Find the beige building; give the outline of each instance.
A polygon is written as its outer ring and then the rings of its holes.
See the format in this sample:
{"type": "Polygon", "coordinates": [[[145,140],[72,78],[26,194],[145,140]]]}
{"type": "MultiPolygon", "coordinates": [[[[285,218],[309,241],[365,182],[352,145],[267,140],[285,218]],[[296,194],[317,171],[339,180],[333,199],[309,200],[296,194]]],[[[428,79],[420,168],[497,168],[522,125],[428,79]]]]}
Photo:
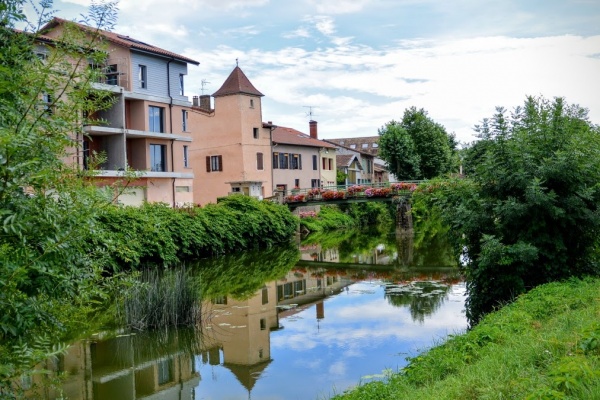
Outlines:
{"type": "MultiPolygon", "coordinates": [[[[130,183],[127,190],[118,197],[119,203],[137,205],[145,202],[163,202],[175,206],[193,202],[194,176],[189,157],[192,138],[191,126],[188,119],[191,108],[185,89],[185,78],[188,72],[188,64],[199,65],[197,61],[191,59],[114,32],[100,31],[100,35],[108,50],[108,60],[102,65],[89,64],[89,68],[102,68],[104,78],[94,87],[112,93],[114,102],[110,109],[98,112],[90,117],[98,121],[84,127],[84,135],[76,138],[78,145],[68,161],[80,165],[82,169],[99,168],[94,179],[100,186],[112,185],[121,180],[125,171],[138,171],[139,178],[130,183]],[[100,153],[105,155],[105,161],[99,165],[92,165],[93,156],[100,153]]],[[[67,21],[55,18],[40,30],[49,38],[60,39],[67,21]]],[[[92,32],[91,28],[81,25],[77,26],[85,32],[92,32]]]]}
{"type": "Polygon", "coordinates": [[[273,150],[272,154],[273,170],[273,180],[276,190],[286,192],[294,188],[313,188],[334,185],[336,180],[330,174],[335,171],[335,145],[317,139],[317,121],[310,121],[310,136],[291,128],[277,126],[273,131],[273,150]]]}
{"type": "Polygon", "coordinates": [[[261,99],[264,95],[254,87],[240,68],[236,66],[220,88],[213,95],[215,108],[211,108],[210,96],[201,96],[199,100],[195,99],[189,121],[194,130],[190,153],[191,161],[196,182],[194,186],[194,201],[202,205],[216,202],[218,198],[234,193],[241,193],[261,199],[273,195],[271,153],[271,124],[263,124],[261,99]]]}

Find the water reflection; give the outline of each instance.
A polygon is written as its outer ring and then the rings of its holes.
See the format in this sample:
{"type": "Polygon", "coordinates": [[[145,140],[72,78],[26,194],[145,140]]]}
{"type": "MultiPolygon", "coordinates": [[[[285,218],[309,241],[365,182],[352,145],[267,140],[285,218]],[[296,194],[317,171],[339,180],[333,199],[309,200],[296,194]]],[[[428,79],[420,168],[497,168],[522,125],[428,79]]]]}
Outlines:
{"type": "Polygon", "coordinates": [[[406,354],[412,355],[442,337],[467,327],[463,312],[464,286],[456,269],[447,264],[431,266],[430,261],[441,262],[447,256],[425,257],[423,248],[407,249],[406,238],[395,235],[362,236],[354,232],[344,232],[341,236],[322,243],[305,241],[297,248],[285,248],[212,260],[186,267],[195,269],[205,297],[201,305],[202,323],[193,329],[176,329],[140,334],[125,332],[98,335],[74,344],[56,364],[54,370],[68,372],[61,390],[33,395],[34,385],[30,389],[30,397],[82,399],[188,398],[195,399],[243,399],[247,398],[304,399],[324,397],[353,385],[366,376],[376,374],[387,368],[396,369],[404,366],[406,354]],[[358,244],[368,241],[370,249],[358,244]]]}

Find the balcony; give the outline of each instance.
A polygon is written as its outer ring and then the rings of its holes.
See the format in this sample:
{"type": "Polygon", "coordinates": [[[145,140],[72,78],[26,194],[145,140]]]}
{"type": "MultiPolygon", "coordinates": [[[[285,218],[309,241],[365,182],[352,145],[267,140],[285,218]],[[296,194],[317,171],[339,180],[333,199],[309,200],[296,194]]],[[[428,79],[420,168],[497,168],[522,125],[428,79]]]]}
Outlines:
{"type": "Polygon", "coordinates": [[[130,129],[116,128],[106,126],[92,125],[84,126],[84,132],[89,135],[102,136],[124,134],[127,139],[145,138],[149,138],[171,140],[190,142],[192,141],[191,137],[176,134],[155,132],[135,130],[130,129]]]}

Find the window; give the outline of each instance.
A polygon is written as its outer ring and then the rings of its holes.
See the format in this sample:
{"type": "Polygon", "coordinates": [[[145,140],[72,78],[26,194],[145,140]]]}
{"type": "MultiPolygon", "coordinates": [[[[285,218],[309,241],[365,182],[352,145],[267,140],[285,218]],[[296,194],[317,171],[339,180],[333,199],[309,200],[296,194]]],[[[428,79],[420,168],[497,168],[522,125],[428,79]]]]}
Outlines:
{"type": "Polygon", "coordinates": [[[299,161],[298,154],[291,154],[291,169],[299,169],[299,161]]]}
{"type": "Polygon", "coordinates": [[[257,128],[253,128],[253,137],[256,139],[260,138],[259,137],[259,129],[257,128]]]}
{"type": "Polygon", "coordinates": [[[254,108],[254,99],[250,99],[250,108],[254,108]]]}
{"type": "Polygon", "coordinates": [[[329,170],[333,170],[333,160],[332,158],[328,158],[329,170]]]}
{"type": "Polygon", "coordinates": [[[368,148],[368,143],[363,143],[362,146],[363,150],[364,149],[368,148]]]}
{"type": "Polygon", "coordinates": [[[273,154],[273,158],[272,162],[273,166],[273,169],[278,169],[279,167],[279,154],[278,152],[274,152],[273,154]]]}
{"type": "Polygon", "coordinates": [[[108,65],[105,69],[105,83],[109,85],[118,85],[118,77],[119,75],[117,70],[117,66],[118,65],[114,64],[112,65],[108,65]]]}
{"type": "Polygon", "coordinates": [[[289,162],[288,161],[289,157],[288,153],[281,153],[280,156],[280,168],[283,169],[288,169],[289,162]]]}
{"type": "Polygon", "coordinates": [[[295,187],[300,187],[300,181],[299,179],[295,179],[294,181],[295,183],[295,187]]]}
{"type": "Polygon", "coordinates": [[[43,101],[42,107],[44,111],[48,114],[52,114],[53,112],[52,105],[53,101],[53,97],[52,95],[47,93],[43,93],[42,96],[42,103],[43,101]]]}
{"type": "Polygon", "coordinates": [[[268,299],[268,289],[266,286],[262,288],[262,305],[268,304],[269,300],[268,299]]]}
{"type": "Polygon", "coordinates": [[[374,148],[378,148],[378,143],[373,143],[372,146],[374,148]]]}
{"type": "Polygon", "coordinates": [[[189,168],[189,147],[188,145],[184,145],[183,148],[183,160],[184,168],[189,168]]]}
{"type": "Polygon", "coordinates": [[[214,304],[223,305],[227,305],[227,297],[225,296],[220,296],[212,299],[211,302],[214,304]]]}
{"type": "Polygon", "coordinates": [[[257,154],[257,169],[259,170],[263,170],[263,153],[259,152],[257,154]]]}
{"type": "Polygon", "coordinates": [[[144,65],[139,65],[138,68],[138,74],[139,88],[146,89],[147,87],[147,67],[144,65]]]}
{"type": "Polygon", "coordinates": [[[311,188],[316,188],[320,186],[320,180],[318,179],[312,179],[311,182],[311,188]]]}
{"type": "Polygon", "coordinates": [[[318,159],[317,155],[312,155],[312,158],[313,170],[317,170],[318,168],[318,159]]]}
{"type": "Polygon", "coordinates": [[[154,132],[164,132],[164,108],[160,107],[153,106],[149,106],[149,131],[154,132]]]}
{"type": "Polygon", "coordinates": [[[222,171],[223,169],[222,160],[222,156],[221,155],[217,155],[215,156],[207,156],[206,159],[206,164],[207,172],[209,172],[222,171]]]}
{"type": "Polygon", "coordinates": [[[352,144],[351,143],[350,148],[355,149],[356,148],[356,144],[352,144]]]}
{"type": "Polygon", "coordinates": [[[150,144],[150,167],[151,171],[160,172],[164,172],[166,164],[166,145],[150,144]]]}
{"type": "Polygon", "coordinates": [[[179,74],[179,94],[180,96],[184,96],[184,74],[179,74]]]}
{"type": "Polygon", "coordinates": [[[261,319],[260,320],[260,329],[262,330],[266,330],[266,320],[267,319],[263,318],[261,319]]]}
{"type": "Polygon", "coordinates": [[[189,193],[190,191],[190,186],[176,186],[176,192],[181,193],[189,193]]]}
{"type": "Polygon", "coordinates": [[[187,110],[182,110],[182,131],[185,132],[187,131],[188,125],[188,114],[187,110]]]}

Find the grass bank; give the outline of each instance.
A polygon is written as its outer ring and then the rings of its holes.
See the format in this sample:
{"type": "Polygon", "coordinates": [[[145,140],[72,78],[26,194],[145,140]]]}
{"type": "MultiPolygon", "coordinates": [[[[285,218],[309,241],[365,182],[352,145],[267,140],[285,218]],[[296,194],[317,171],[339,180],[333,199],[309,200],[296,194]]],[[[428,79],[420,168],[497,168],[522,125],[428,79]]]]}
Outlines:
{"type": "Polygon", "coordinates": [[[541,286],[520,297],[513,303],[487,316],[473,329],[465,334],[450,337],[446,342],[409,361],[409,365],[383,382],[373,382],[362,385],[347,393],[334,397],[334,399],[511,399],[600,399],[600,278],[574,279],[561,283],[552,283],[541,286]]]}

